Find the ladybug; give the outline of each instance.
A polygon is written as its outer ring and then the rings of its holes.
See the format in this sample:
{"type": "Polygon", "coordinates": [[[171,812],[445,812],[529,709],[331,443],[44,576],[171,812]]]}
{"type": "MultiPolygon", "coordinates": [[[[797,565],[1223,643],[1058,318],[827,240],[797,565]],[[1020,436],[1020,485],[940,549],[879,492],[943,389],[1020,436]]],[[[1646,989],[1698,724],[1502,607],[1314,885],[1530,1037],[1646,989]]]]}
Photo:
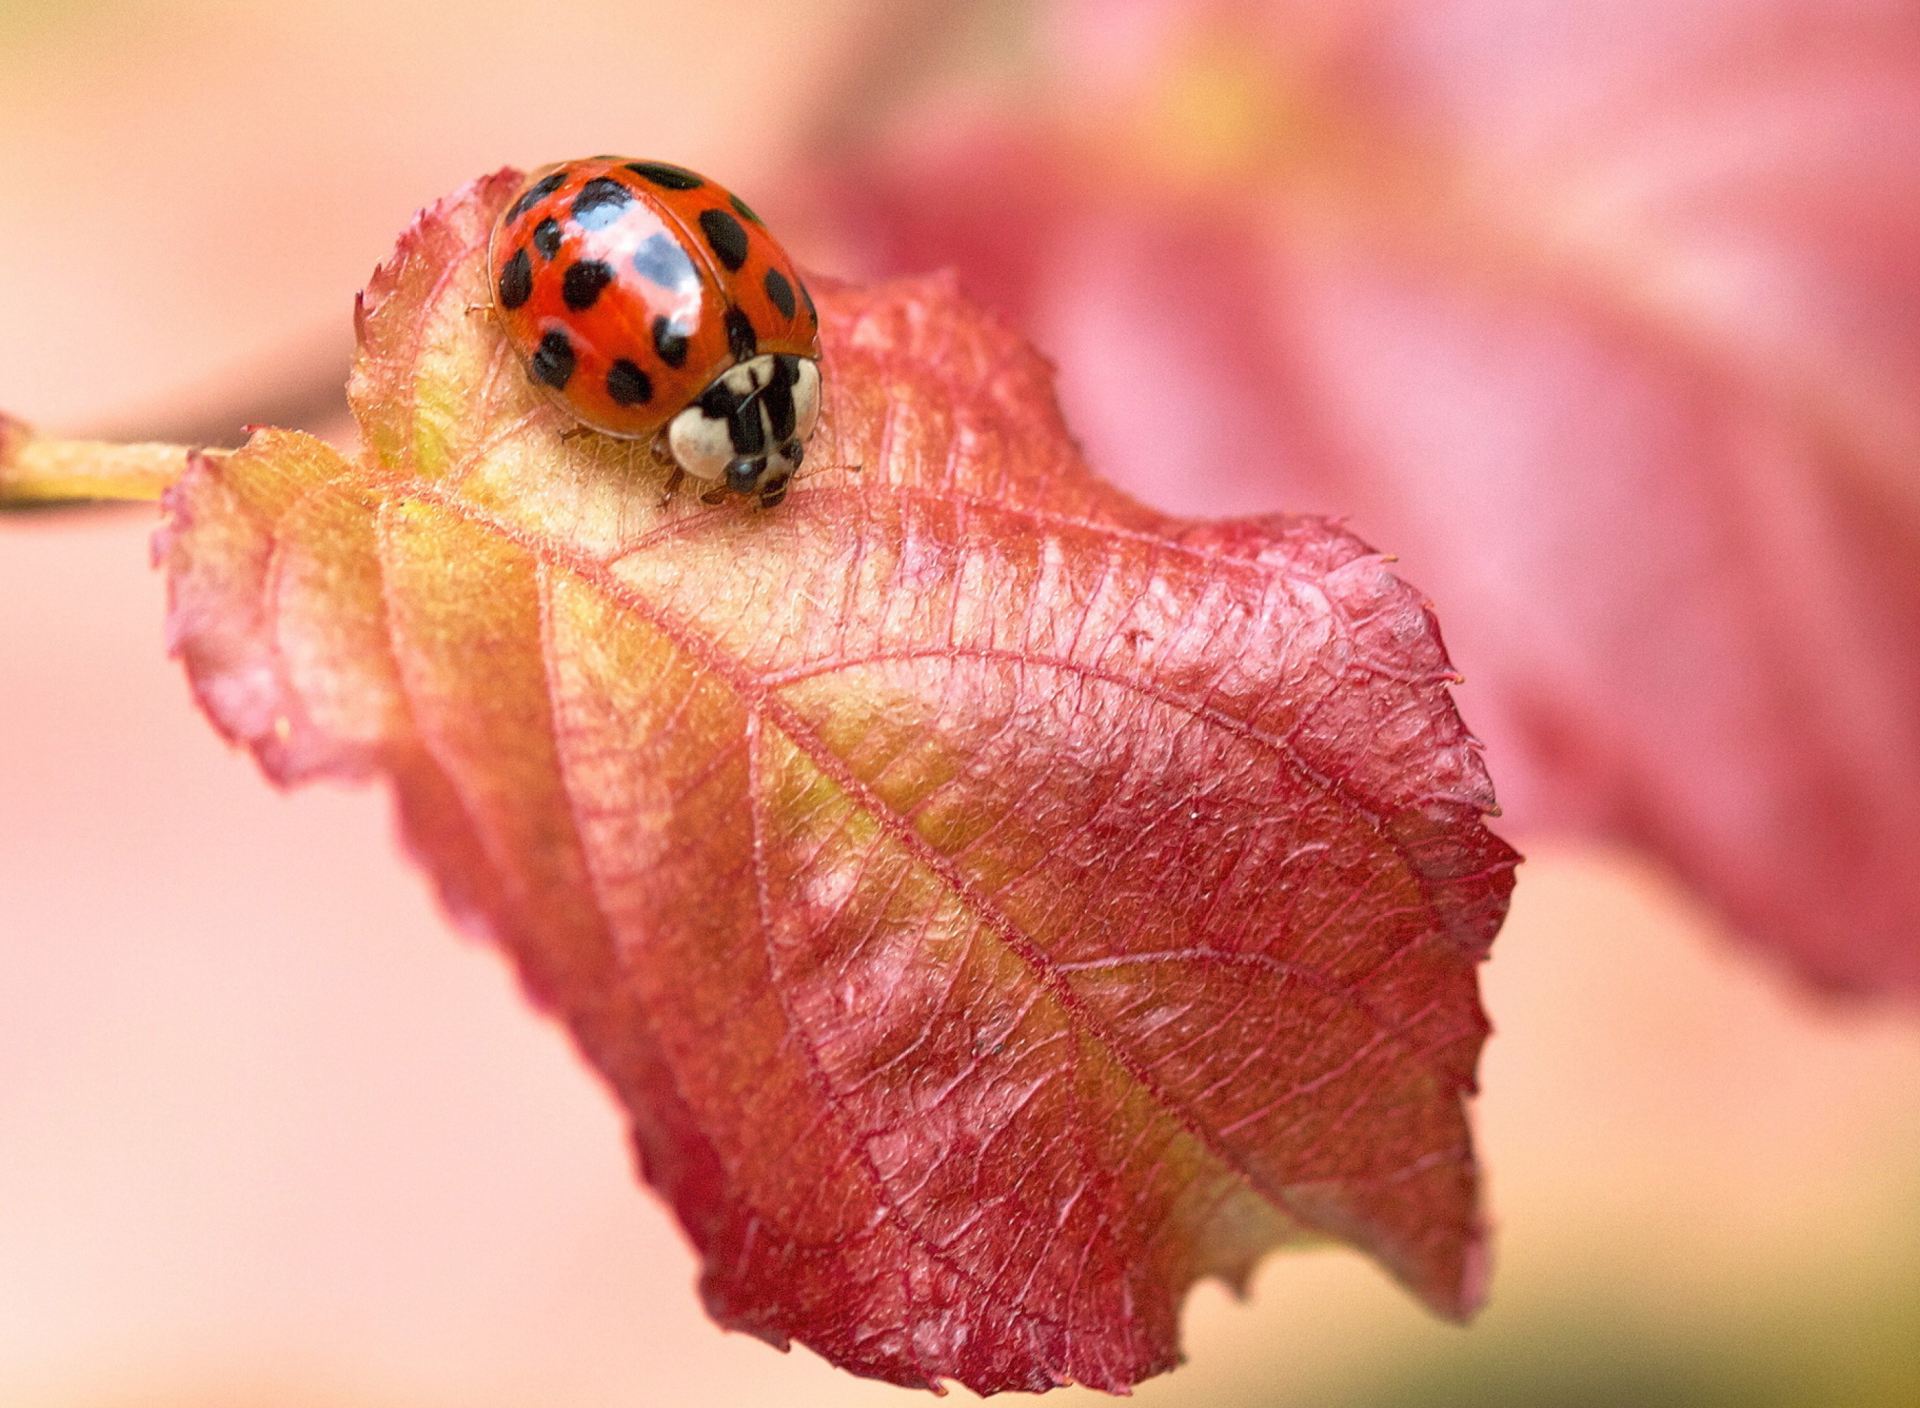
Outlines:
{"type": "Polygon", "coordinates": [[[588,430],[649,443],[655,458],[672,469],[669,494],[686,474],[717,485],[704,496],[711,503],[730,493],[755,496],[764,508],[781,502],[817,423],[821,397],[817,311],[790,258],[741,199],[691,170],[660,162],[601,156],[537,169],[495,222],[488,251],[494,313],[531,378],[563,412],[588,430]]]}

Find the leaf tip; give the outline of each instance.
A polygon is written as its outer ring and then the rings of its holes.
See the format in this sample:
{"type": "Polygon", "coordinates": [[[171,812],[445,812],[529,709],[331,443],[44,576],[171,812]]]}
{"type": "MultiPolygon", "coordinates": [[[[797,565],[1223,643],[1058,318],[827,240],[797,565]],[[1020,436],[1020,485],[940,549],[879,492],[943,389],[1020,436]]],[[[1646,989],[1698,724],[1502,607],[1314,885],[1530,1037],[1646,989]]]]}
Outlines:
{"type": "Polygon", "coordinates": [[[1490,1285],[1492,1266],[1490,1239],[1486,1227],[1482,1225],[1476,1227],[1464,1250],[1459,1290],[1456,1306],[1448,1318],[1462,1325],[1470,1323],[1485,1307],[1490,1285]]]}

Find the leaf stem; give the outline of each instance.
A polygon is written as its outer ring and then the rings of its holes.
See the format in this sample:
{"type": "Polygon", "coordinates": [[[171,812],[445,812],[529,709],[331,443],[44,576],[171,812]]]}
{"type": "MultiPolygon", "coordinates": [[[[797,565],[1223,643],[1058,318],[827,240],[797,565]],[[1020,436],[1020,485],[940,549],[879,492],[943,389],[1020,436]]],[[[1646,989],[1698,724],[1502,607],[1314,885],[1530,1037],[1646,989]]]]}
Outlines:
{"type": "Polygon", "coordinates": [[[189,447],[156,443],[125,444],[40,438],[27,426],[0,413],[0,510],[107,500],[152,501],[183,475],[189,447]]]}

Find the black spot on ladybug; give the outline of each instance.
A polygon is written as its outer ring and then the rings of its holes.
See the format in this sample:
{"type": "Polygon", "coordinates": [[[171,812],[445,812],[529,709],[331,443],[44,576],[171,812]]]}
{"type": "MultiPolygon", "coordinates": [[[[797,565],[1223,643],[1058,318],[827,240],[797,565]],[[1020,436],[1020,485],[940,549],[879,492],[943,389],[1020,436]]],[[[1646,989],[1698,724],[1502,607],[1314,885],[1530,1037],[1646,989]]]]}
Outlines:
{"type": "Polygon", "coordinates": [[[559,250],[563,236],[559,222],[550,216],[540,221],[535,227],[532,238],[533,247],[545,258],[549,260],[553,259],[559,250]]]}
{"type": "Polygon", "coordinates": [[[756,224],[765,224],[760,218],[739,196],[729,193],[729,200],[734,210],[743,218],[756,224]]]}
{"type": "Polygon", "coordinates": [[[742,403],[742,399],[728,388],[723,381],[716,381],[705,390],[696,403],[705,417],[711,420],[730,420],[742,403]]]}
{"type": "Polygon", "coordinates": [[[629,360],[621,359],[613,364],[606,377],[606,390],[611,399],[623,406],[642,404],[652,399],[653,390],[650,379],[645,372],[629,360]]]}
{"type": "Polygon", "coordinates": [[[645,162],[626,163],[626,168],[653,184],[662,188],[679,191],[696,189],[705,184],[702,178],[682,168],[663,163],[645,162]]]}
{"type": "Polygon", "coordinates": [[[652,324],[652,335],[655,348],[662,361],[674,368],[682,367],[685,363],[689,348],[689,338],[678,324],[663,316],[656,316],[652,324]]]}
{"type": "Polygon", "coordinates": [[[745,313],[737,307],[728,308],[724,321],[730,350],[737,361],[744,361],[756,356],[758,345],[757,334],[751,321],[745,313]]]}
{"type": "Polygon", "coordinates": [[[563,278],[563,297],[568,307],[576,312],[592,308],[602,291],[615,277],[611,266],[600,260],[582,260],[568,267],[563,278]]]}
{"type": "Polygon", "coordinates": [[[498,279],[497,290],[500,305],[509,311],[518,309],[526,303],[532,293],[532,277],[531,264],[525,249],[519,249],[503,265],[498,279]]]}
{"type": "Polygon", "coordinates": [[[781,356],[776,359],[775,373],[760,398],[773,439],[783,443],[792,437],[796,427],[796,412],[791,389],[798,377],[797,366],[789,366],[796,360],[787,356],[781,356]]]}
{"type": "Polygon", "coordinates": [[[810,318],[817,327],[819,321],[817,311],[813,300],[803,281],[800,281],[799,286],[800,295],[805,305],[810,318]]]}
{"type": "Polygon", "coordinates": [[[641,276],[669,291],[685,292],[697,286],[700,277],[686,250],[675,240],[664,233],[655,233],[643,242],[632,258],[633,267],[641,276]]]}
{"type": "Polygon", "coordinates": [[[729,271],[737,271],[745,261],[748,250],[748,238],[745,230],[731,214],[721,209],[709,209],[701,212],[698,220],[710,246],[729,271]]]}
{"type": "Polygon", "coordinates": [[[585,230],[600,230],[618,219],[635,197],[625,184],[607,177],[598,177],[585,184],[572,203],[573,220],[585,230]]]}
{"type": "Polygon", "coordinates": [[[769,267],[763,281],[766,293],[784,318],[792,318],[797,310],[793,287],[780,270],[769,267]]]}
{"type": "Polygon", "coordinates": [[[741,403],[728,419],[729,440],[737,455],[752,456],[764,454],[767,446],[766,433],[758,397],[751,397],[741,403]]]}
{"type": "Polygon", "coordinates": [[[523,191],[506,213],[505,222],[511,223],[519,219],[533,205],[547,198],[568,179],[568,171],[563,168],[546,176],[523,191]]]}
{"type": "Polygon", "coordinates": [[[535,379],[557,390],[565,388],[575,369],[576,356],[570,340],[564,331],[556,329],[547,333],[530,359],[530,368],[535,379]]]}

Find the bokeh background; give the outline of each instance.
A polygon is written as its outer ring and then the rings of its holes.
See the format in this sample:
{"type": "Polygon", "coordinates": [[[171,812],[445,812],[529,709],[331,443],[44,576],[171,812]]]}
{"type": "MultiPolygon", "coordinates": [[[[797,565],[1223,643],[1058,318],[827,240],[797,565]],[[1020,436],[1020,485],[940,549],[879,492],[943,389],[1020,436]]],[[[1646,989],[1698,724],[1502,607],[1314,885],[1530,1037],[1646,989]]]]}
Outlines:
{"type": "MultiPolygon", "coordinates": [[[[559,1034],[520,1001],[500,961],[452,933],[393,844],[385,797],[370,790],[273,794],[199,719],[160,642],[161,586],[146,564],[147,510],[0,519],[0,1407],[275,1406],[301,1408],[883,1403],[901,1393],[714,1329],[697,1309],[692,1260],[667,1216],[633,1181],[618,1118],[559,1034]]],[[[863,277],[911,256],[847,184],[974,104],[1057,113],[1074,95],[1032,55],[1075,7],[1082,33],[1105,34],[1098,7],[831,0],[619,5],[154,3],[0,1],[0,406],[51,433],[231,443],[243,421],[300,425],[344,440],[350,299],[415,208],[481,171],[608,149],[664,157],[715,173],[749,196],[809,266],[863,277]]],[[[1186,1367],[1139,1390],[1144,1405],[1909,1405],[1920,1401],[1920,1023],[1896,1002],[1820,998],[1673,878],[1661,859],[1542,825],[1511,833],[1531,855],[1485,983],[1494,1023],[1476,1115],[1499,1233],[1492,1303],[1470,1330],[1436,1324],[1355,1255],[1331,1251],[1271,1259],[1245,1304],[1205,1286],[1189,1302],[1186,1367]]],[[[1160,99],[1176,153],[1219,156],[1245,125],[1215,87],[1160,99]]],[[[1559,6],[1511,6],[1463,44],[1535,43],[1559,6]]],[[[985,193],[970,208],[977,242],[1018,247],[1022,228],[985,193]]],[[[1667,10],[1739,29],[1743,5],[1692,0],[1667,10]]],[[[1231,507],[1279,507],[1226,478],[1187,491],[1247,495],[1231,507]]],[[[1909,24],[1912,7],[1846,5],[1909,24]]],[[[1182,508],[1178,483],[1135,483],[1182,508]]],[[[1461,709],[1476,719],[1472,661],[1461,709]]]]}

